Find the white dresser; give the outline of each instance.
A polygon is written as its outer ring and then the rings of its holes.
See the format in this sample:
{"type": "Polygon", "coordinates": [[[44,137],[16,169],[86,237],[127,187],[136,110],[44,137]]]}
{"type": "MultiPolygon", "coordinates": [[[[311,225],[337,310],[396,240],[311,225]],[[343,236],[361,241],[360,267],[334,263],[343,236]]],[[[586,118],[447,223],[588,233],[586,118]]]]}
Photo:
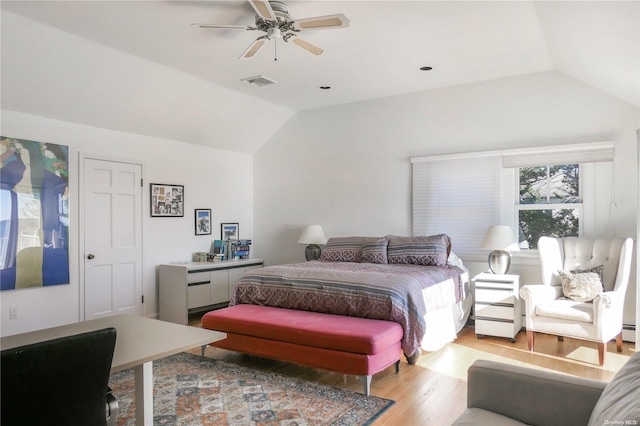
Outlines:
{"type": "Polygon", "coordinates": [[[474,307],[475,329],[478,338],[488,335],[508,338],[515,343],[515,337],[522,328],[522,308],[519,293],[519,275],[482,273],[474,277],[475,289],[475,303],[474,307]]]}
{"type": "Polygon", "coordinates": [[[188,314],[225,306],[229,301],[237,282],[244,273],[250,269],[263,266],[263,259],[256,259],[255,258],[215,262],[179,262],[159,265],[159,319],[181,324],[188,324],[188,314]]]}

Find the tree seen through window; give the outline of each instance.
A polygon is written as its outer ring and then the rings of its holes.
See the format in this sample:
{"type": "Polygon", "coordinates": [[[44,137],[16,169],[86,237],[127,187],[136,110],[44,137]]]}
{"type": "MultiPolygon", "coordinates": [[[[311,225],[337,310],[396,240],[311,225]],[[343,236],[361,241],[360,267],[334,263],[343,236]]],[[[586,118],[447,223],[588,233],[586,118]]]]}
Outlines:
{"type": "Polygon", "coordinates": [[[519,169],[518,203],[516,207],[518,218],[520,248],[536,249],[538,239],[542,236],[560,237],[573,236],[579,236],[580,230],[580,215],[582,207],[580,189],[580,169],[579,164],[566,164],[562,165],[525,167],[519,169]]]}

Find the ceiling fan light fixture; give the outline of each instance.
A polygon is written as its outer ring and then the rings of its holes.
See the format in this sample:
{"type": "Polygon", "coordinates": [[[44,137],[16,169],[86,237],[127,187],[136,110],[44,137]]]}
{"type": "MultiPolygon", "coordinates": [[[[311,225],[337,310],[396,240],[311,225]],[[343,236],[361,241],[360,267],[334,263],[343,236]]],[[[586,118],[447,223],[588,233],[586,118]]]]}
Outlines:
{"type": "Polygon", "coordinates": [[[257,87],[261,87],[270,85],[274,84],[278,84],[278,82],[267,77],[260,75],[256,76],[247,78],[240,80],[242,81],[257,87]]]}
{"type": "Polygon", "coordinates": [[[279,27],[271,27],[267,29],[267,33],[266,37],[270,40],[274,39],[278,39],[282,38],[282,33],[279,27]]]}
{"type": "Polygon", "coordinates": [[[299,31],[324,29],[347,28],[350,24],[349,19],[343,14],[327,15],[301,19],[293,19],[289,13],[287,6],[282,2],[277,0],[248,0],[255,13],[255,26],[224,25],[200,23],[191,25],[206,29],[231,29],[261,31],[266,34],[257,38],[238,59],[242,60],[251,59],[267,41],[280,39],[286,42],[292,41],[292,43],[315,55],[321,55],[325,50],[298,37],[299,31]]]}

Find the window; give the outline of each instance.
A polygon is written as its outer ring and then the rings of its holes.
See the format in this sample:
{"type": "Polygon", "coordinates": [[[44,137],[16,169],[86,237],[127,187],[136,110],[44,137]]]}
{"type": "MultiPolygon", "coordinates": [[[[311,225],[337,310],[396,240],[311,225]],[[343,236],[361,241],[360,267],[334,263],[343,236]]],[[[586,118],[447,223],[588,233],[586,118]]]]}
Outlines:
{"type": "Polygon", "coordinates": [[[564,165],[519,167],[518,172],[518,181],[516,199],[516,210],[520,244],[521,249],[537,249],[537,241],[543,235],[556,237],[577,236],[581,234],[582,203],[579,164],[562,164],[564,165]]]}
{"type": "Polygon", "coordinates": [[[487,151],[412,158],[413,174],[413,235],[449,234],[452,240],[453,250],[459,254],[474,253],[479,250],[482,239],[489,225],[510,225],[520,236],[521,248],[537,249],[537,241],[541,235],[564,236],[599,235],[606,234],[611,217],[607,201],[615,199],[613,167],[614,145],[611,141],[589,143],[523,148],[495,151],[487,151]]]}
{"type": "Polygon", "coordinates": [[[458,254],[477,250],[488,227],[501,222],[501,192],[495,188],[501,188],[501,158],[497,155],[488,155],[476,154],[472,156],[445,156],[413,162],[413,235],[429,235],[445,233],[452,239],[452,249],[458,254]]]}

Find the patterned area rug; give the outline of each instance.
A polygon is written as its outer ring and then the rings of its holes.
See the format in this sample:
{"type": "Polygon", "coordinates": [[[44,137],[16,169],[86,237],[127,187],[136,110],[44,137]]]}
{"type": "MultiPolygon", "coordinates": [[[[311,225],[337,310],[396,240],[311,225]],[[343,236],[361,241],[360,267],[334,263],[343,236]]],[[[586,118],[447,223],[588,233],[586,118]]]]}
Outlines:
{"type": "MultiPolygon", "coordinates": [[[[186,353],[182,353],[153,362],[154,386],[154,425],[252,425],[259,426],[276,425],[280,426],[325,425],[370,425],[384,412],[393,405],[394,401],[319,384],[268,372],[260,371],[186,353]]],[[[111,375],[109,383],[119,402],[118,426],[131,426],[135,424],[134,381],[133,369],[129,369],[111,375]]]]}

